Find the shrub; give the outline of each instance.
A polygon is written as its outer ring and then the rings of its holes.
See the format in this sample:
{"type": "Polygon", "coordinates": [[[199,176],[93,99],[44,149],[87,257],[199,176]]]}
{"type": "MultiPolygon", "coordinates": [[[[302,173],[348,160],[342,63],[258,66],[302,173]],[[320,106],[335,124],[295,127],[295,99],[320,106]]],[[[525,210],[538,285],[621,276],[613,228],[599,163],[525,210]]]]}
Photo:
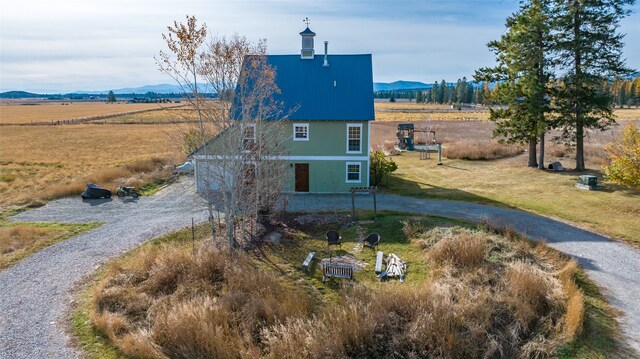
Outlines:
{"type": "Polygon", "coordinates": [[[373,151],[370,156],[370,173],[371,181],[370,185],[376,186],[380,185],[383,177],[384,176],[397,170],[397,164],[391,159],[387,159],[383,151],[373,151]]]}
{"type": "Polygon", "coordinates": [[[603,168],[608,180],[612,182],[640,190],[640,131],[631,122],[621,131],[622,138],[620,138],[605,147],[609,157],[608,162],[603,168]]]}

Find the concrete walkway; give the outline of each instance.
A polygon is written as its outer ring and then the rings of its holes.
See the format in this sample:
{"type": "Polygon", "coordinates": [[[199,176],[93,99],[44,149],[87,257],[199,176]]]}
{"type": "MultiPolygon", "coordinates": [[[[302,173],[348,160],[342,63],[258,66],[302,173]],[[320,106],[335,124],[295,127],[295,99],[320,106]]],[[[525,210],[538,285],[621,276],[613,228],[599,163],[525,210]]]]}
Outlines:
{"type": "MultiPolygon", "coordinates": [[[[188,179],[161,191],[158,195],[133,201],[114,200],[110,201],[84,202],[77,198],[69,198],[53,201],[43,207],[25,212],[13,218],[14,221],[105,222],[104,226],[44,249],[0,273],[0,358],[66,358],[79,356],[69,345],[69,339],[64,332],[64,313],[68,308],[74,286],[106,260],[134,247],[151,238],[188,225],[193,217],[200,221],[207,217],[193,192],[193,183],[188,179]]],[[[391,195],[378,194],[378,209],[428,214],[472,221],[479,221],[485,218],[509,225],[532,240],[545,240],[550,246],[574,257],[583,266],[590,278],[603,288],[604,294],[613,306],[625,315],[619,319],[630,346],[640,352],[640,252],[625,244],[609,240],[602,236],[544,217],[521,211],[460,202],[415,199],[391,195]]],[[[288,209],[292,211],[347,210],[351,208],[351,196],[301,195],[290,198],[288,209]]],[[[372,209],[371,197],[357,196],[357,208],[372,209]]]]}

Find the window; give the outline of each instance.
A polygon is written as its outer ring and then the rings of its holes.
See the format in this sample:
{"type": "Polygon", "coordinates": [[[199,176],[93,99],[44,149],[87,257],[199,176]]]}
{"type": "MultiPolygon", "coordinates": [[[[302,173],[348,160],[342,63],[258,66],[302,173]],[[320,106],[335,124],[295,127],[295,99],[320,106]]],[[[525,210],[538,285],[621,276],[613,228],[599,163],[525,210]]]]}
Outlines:
{"type": "Polygon", "coordinates": [[[294,141],[309,141],[309,124],[293,124],[293,129],[294,135],[293,137],[294,141]]]}
{"type": "Polygon", "coordinates": [[[360,183],[361,181],[360,176],[360,172],[361,164],[358,162],[347,162],[346,165],[347,172],[346,177],[346,182],[349,183],[360,183]]]}
{"type": "Polygon", "coordinates": [[[361,145],[362,129],[362,124],[347,124],[347,153],[362,153],[361,145]]]}
{"type": "Polygon", "coordinates": [[[255,124],[247,124],[243,129],[243,147],[244,151],[250,151],[254,148],[256,139],[256,133],[255,124]]]}

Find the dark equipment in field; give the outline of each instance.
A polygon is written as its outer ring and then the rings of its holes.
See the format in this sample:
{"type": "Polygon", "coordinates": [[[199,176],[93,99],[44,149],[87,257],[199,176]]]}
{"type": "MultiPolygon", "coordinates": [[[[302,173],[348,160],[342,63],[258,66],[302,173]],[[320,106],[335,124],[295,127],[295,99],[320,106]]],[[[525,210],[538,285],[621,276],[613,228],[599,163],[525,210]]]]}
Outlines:
{"type": "Polygon", "coordinates": [[[92,183],[88,183],[86,188],[81,195],[83,199],[90,199],[109,198],[113,195],[111,191],[96,184],[92,183]]]}
{"type": "Polygon", "coordinates": [[[117,192],[118,197],[132,196],[134,198],[138,198],[140,194],[136,191],[134,187],[127,187],[123,185],[125,184],[121,184],[117,189],[116,194],[117,192]]]}

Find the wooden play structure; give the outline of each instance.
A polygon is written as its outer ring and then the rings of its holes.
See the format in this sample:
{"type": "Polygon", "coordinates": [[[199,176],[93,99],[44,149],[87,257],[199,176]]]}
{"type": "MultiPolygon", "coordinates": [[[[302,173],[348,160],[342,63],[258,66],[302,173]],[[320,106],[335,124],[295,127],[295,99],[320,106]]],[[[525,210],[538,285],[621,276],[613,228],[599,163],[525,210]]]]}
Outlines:
{"type": "Polygon", "coordinates": [[[423,160],[430,159],[430,153],[438,153],[438,158],[437,165],[442,165],[442,145],[436,139],[436,132],[431,130],[415,129],[413,122],[404,124],[398,124],[396,135],[398,139],[398,146],[400,150],[415,151],[420,152],[420,159],[423,160]],[[416,138],[417,134],[421,136],[422,141],[419,141],[420,144],[416,144],[416,138]]]}

